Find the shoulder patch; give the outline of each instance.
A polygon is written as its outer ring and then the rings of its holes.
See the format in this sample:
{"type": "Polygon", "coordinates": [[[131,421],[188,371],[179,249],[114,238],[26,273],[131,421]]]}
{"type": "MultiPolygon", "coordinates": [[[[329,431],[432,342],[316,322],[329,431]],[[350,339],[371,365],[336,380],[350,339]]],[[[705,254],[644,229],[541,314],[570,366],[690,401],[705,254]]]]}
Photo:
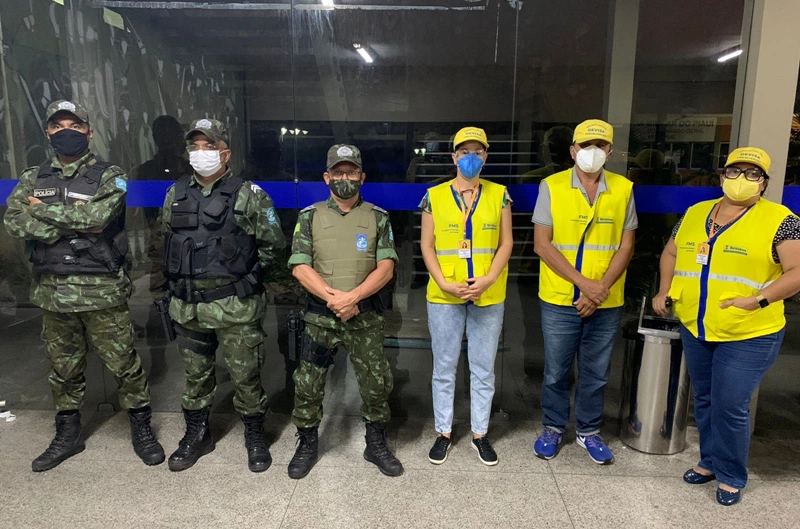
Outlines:
{"type": "Polygon", "coordinates": [[[117,177],[115,179],[115,184],[117,188],[123,191],[127,192],[127,183],[124,179],[117,177]]]}
{"type": "Polygon", "coordinates": [[[308,206],[300,211],[300,214],[307,213],[315,210],[316,209],[314,204],[308,206]]]}
{"type": "Polygon", "coordinates": [[[253,193],[257,193],[259,192],[264,193],[264,190],[259,186],[253,182],[250,182],[250,188],[253,193]]]}
{"type": "Polygon", "coordinates": [[[373,205],[373,210],[377,211],[385,215],[389,215],[388,211],[385,210],[375,205],[373,205]]]}

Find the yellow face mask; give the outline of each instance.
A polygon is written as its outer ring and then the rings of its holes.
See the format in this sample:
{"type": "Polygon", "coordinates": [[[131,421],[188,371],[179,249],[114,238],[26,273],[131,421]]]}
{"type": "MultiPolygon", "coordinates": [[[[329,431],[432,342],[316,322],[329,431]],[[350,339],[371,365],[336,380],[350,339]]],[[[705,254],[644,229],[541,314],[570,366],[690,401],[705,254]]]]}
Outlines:
{"type": "Polygon", "coordinates": [[[741,176],[735,179],[725,179],[722,186],[724,194],[732,200],[739,202],[745,202],[760,193],[760,184],[746,179],[743,174],[741,176]]]}

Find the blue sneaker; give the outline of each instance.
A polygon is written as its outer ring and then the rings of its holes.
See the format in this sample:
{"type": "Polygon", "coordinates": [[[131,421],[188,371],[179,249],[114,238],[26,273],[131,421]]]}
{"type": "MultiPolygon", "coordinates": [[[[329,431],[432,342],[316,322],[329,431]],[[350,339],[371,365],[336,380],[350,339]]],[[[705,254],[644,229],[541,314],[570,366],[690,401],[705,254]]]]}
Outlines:
{"type": "Polygon", "coordinates": [[[596,464],[607,465],[614,463],[614,455],[599,435],[582,436],[577,435],[577,444],[586,449],[590,457],[596,464]]]}
{"type": "Polygon", "coordinates": [[[562,439],[562,434],[548,427],[545,427],[542,433],[534,443],[533,449],[536,456],[542,459],[549,460],[555,457],[558,452],[558,447],[561,443],[562,439]]]}

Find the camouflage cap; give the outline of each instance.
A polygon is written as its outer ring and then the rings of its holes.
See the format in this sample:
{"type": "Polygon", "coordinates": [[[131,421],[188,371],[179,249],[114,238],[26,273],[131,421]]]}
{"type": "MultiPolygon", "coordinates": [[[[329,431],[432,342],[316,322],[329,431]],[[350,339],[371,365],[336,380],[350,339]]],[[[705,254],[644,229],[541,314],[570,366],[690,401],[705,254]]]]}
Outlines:
{"type": "Polygon", "coordinates": [[[205,118],[201,118],[193,121],[189,130],[184,137],[188,142],[194,134],[199,132],[205,135],[214,142],[223,141],[228,143],[228,134],[224,125],[219,120],[205,118]]]}
{"type": "Polygon", "coordinates": [[[329,169],[342,162],[348,162],[354,164],[360,169],[362,168],[362,163],[360,150],[356,147],[352,145],[342,144],[337,144],[330,148],[327,154],[327,168],[329,169]]]}
{"type": "Polygon", "coordinates": [[[83,122],[88,123],[89,121],[89,116],[87,111],[79,104],[65,100],[59,100],[51,103],[46,110],[46,122],[49,122],[56,114],[63,113],[71,114],[83,122]]]}

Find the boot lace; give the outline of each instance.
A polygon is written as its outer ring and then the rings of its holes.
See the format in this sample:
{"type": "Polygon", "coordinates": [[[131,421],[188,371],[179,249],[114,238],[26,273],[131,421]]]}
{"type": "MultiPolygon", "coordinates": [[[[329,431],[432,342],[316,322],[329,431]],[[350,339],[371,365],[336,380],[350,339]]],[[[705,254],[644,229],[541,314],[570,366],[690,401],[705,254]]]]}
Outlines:
{"type": "Polygon", "coordinates": [[[267,447],[264,438],[262,426],[260,422],[247,422],[245,425],[245,444],[248,449],[259,448],[267,449],[267,447]]]}
{"type": "Polygon", "coordinates": [[[395,458],[388,448],[386,441],[386,434],[384,428],[377,426],[372,426],[368,429],[367,438],[367,442],[373,454],[378,458],[382,460],[388,460],[395,458]]]}
{"type": "Polygon", "coordinates": [[[313,432],[303,432],[299,431],[294,435],[298,438],[297,443],[298,446],[295,454],[292,460],[301,461],[312,458],[315,451],[314,447],[312,446],[313,442],[313,432]]]}
{"type": "Polygon", "coordinates": [[[132,415],[134,423],[133,434],[133,439],[134,443],[146,449],[154,447],[157,443],[155,436],[152,431],[151,424],[147,417],[132,415]]]}

